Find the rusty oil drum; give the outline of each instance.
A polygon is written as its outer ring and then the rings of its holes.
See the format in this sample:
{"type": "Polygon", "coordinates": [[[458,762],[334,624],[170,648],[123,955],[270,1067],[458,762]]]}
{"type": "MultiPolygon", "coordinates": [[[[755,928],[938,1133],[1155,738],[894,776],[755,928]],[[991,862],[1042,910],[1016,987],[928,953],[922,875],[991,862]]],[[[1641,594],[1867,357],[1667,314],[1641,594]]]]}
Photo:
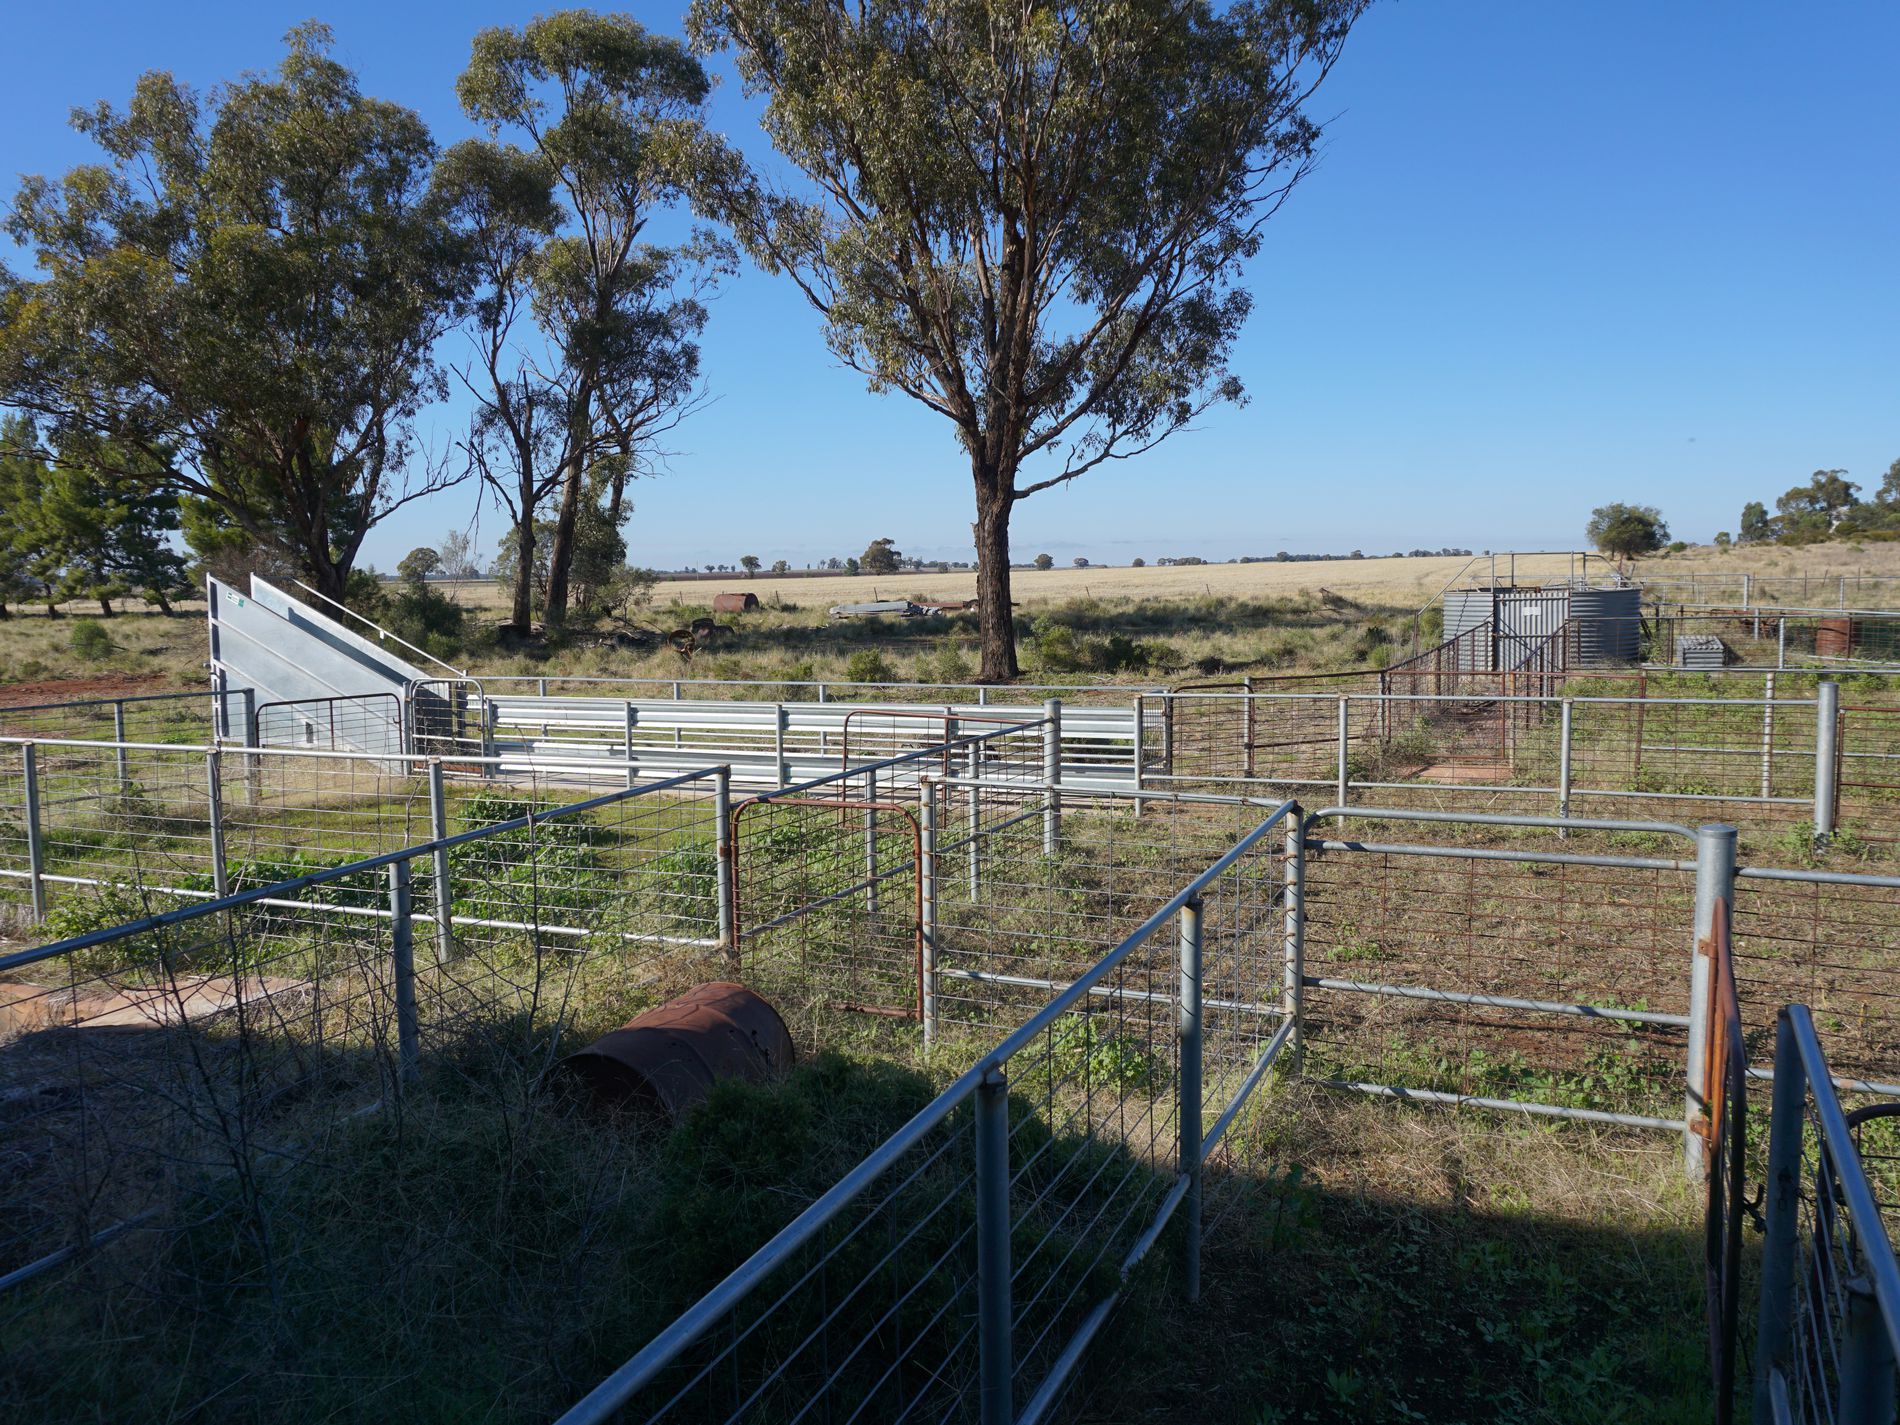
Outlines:
{"type": "Polygon", "coordinates": [[[762,1084],[785,1074],[794,1062],[794,1048],[784,1021],[765,999],[737,983],[712,981],[644,1013],[559,1062],[557,1080],[604,1106],[676,1119],[707,1098],[717,1080],[732,1078],[762,1084]]]}

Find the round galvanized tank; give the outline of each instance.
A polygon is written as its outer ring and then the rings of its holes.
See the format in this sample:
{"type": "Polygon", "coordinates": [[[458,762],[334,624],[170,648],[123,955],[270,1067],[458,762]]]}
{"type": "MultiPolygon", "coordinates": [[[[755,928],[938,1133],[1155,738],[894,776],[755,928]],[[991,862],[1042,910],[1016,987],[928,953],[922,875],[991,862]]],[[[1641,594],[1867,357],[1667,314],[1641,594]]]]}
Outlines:
{"type": "Polygon", "coordinates": [[[769,1081],[791,1069],[795,1051],[784,1021],[766,1000],[740,984],[713,981],[648,1011],[559,1062],[555,1075],[565,1087],[579,1090],[602,1105],[676,1119],[707,1097],[719,1079],[735,1078],[755,1083],[769,1081]]]}
{"type": "Polygon", "coordinates": [[[1594,666],[1635,662],[1640,658],[1642,617],[1640,588],[1574,588],[1569,591],[1568,618],[1573,634],[1571,661],[1574,666],[1594,666]]]}

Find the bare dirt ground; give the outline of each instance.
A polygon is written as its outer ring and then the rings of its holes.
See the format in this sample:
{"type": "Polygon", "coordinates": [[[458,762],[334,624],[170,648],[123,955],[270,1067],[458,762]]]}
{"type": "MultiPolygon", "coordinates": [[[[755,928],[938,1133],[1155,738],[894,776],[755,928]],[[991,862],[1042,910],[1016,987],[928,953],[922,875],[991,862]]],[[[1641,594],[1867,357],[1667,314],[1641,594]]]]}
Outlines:
{"type": "Polygon", "coordinates": [[[165,691],[164,685],[174,680],[165,672],[146,673],[116,673],[86,677],[57,678],[0,685],[0,707],[15,707],[48,702],[63,702],[165,691]]]}

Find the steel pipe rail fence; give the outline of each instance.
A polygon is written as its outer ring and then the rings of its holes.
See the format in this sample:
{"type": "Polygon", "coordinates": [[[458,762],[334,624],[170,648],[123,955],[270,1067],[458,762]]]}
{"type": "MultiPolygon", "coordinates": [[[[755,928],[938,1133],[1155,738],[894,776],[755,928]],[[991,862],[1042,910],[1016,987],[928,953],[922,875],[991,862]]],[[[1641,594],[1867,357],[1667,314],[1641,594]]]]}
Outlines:
{"type": "MultiPolygon", "coordinates": [[[[400,1103],[412,1085],[557,1028],[599,986],[577,982],[583,963],[609,964],[618,992],[655,996],[669,979],[716,960],[727,772],[711,768],[545,810],[501,798],[465,805],[457,828],[382,852],[160,910],[135,882],[101,901],[102,912],[121,921],[0,957],[0,1061],[9,1085],[33,1088],[8,1100],[6,1219],[0,1230],[0,1287],[18,1287],[129,1231],[181,1233],[226,1210],[268,1259],[275,1198],[293,1174],[348,1150],[350,1124],[400,1103]]],[[[97,1264],[106,1281],[143,1270],[131,1259],[97,1264]]]]}
{"type": "Polygon", "coordinates": [[[725,701],[620,700],[490,694],[485,695],[490,745],[504,771],[531,770],[550,757],[581,766],[591,757],[617,768],[631,762],[642,776],[670,772],[680,764],[717,760],[733,767],[736,786],[770,789],[821,777],[836,769],[855,741],[857,756],[871,760],[935,746],[955,736],[962,723],[978,728],[1008,720],[1027,725],[1055,715],[1062,725],[1063,778],[1080,786],[1133,786],[1142,736],[1142,722],[1133,704],[1107,707],[1016,707],[994,704],[944,705],[923,722],[913,718],[916,706],[886,709],[870,704],[725,701]]]}
{"type": "Polygon", "coordinates": [[[1821,838],[1843,829],[1867,840],[1900,837],[1900,709],[1859,702],[1842,711],[1838,684],[1820,680],[1811,696],[1779,696],[1771,673],[1763,697],[1716,697],[1495,694],[1180,692],[1143,698],[1144,717],[1161,723],[1162,733],[1145,735],[1143,786],[1213,785],[1233,781],[1286,792],[1324,789],[1327,800],[1344,803],[1368,793],[1414,795],[1543,804],[1560,812],[1625,813],[1649,803],[1692,808],[1697,816],[1752,814],[1765,830],[1806,823],[1821,838]]]}
{"type": "MultiPolygon", "coordinates": [[[[1198,1221],[1202,1164],[1290,1040],[1290,1020],[1255,1025],[1240,1054],[1222,1058],[1221,1089],[1209,1093],[1207,996],[1211,901],[1298,825],[1298,806],[1286,802],[1146,917],[1136,931],[1093,962],[777,1234],[562,1417],[566,1425],[609,1421],[628,1409],[640,1418],[751,1419],[781,1411],[885,1420],[967,1418],[991,1424],[1045,1419],[1135,1270],[1172,1220],[1184,1220],[1184,1276],[1192,1295],[1199,1270],[1198,1221]]],[[[1264,934],[1268,927],[1234,922],[1228,935],[1264,934]]],[[[1270,929],[1278,954],[1286,932],[1276,913],[1270,929]]]]}
{"type": "Polygon", "coordinates": [[[213,727],[224,721],[241,730],[248,726],[255,699],[250,689],[221,693],[214,689],[99,698],[50,703],[29,703],[0,706],[0,736],[15,738],[54,737],[108,741],[193,742],[206,741],[213,727]]]}
{"type": "Polygon", "coordinates": [[[1900,1273],[1874,1188],[1856,1143],[1807,1005],[1786,1006],[1778,1016],[1765,1194],[1766,1233],[1763,1249],[1753,1391],[1753,1419],[1766,1422],[1852,1422],[1856,1425],[1888,1425],[1896,1415],[1896,1358],[1900,1358],[1900,1273]]]}

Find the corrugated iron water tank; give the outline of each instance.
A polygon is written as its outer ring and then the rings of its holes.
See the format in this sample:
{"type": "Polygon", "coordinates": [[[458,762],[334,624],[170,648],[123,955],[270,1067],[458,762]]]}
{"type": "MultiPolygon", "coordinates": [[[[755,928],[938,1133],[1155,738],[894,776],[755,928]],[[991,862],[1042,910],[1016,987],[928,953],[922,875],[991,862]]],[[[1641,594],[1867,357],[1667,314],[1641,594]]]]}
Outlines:
{"type": "Polygon", "coordinates": [[[1571,663],[1578,667],[1637,662],[1641,655],[1642,617],[1641,588],[1575,588],[1569,593],[1568,616],[1571,627],[1571,663]]]}

